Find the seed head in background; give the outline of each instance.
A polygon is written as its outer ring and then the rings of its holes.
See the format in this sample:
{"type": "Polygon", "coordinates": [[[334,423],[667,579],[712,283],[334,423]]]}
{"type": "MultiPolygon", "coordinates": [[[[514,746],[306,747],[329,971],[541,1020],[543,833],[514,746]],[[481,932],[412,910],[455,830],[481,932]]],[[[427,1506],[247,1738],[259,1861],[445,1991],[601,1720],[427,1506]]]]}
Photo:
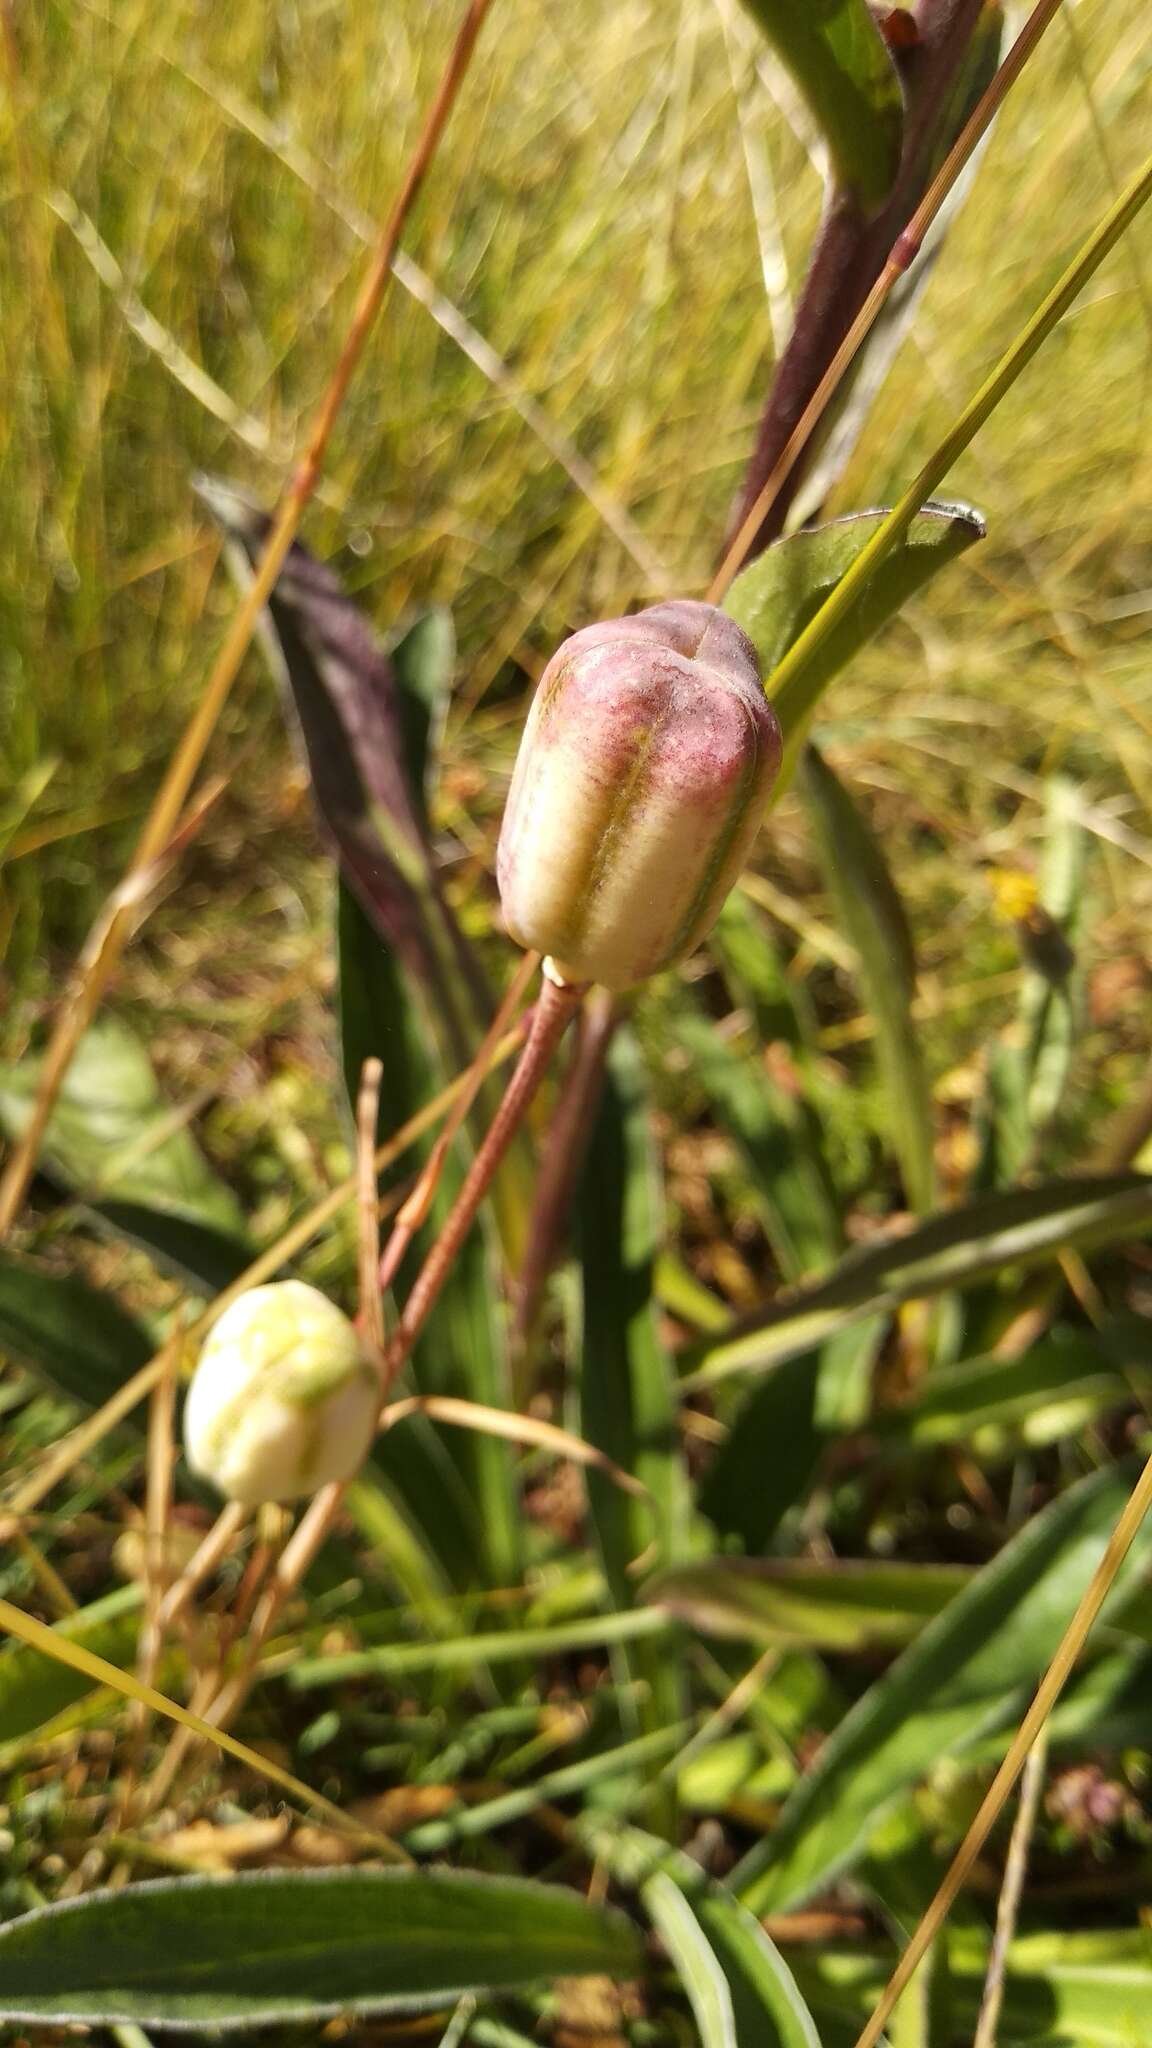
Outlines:
{"type": "Polygon", "coordinates": [[[190,1466],[232,1500],[247,1505],[304,1498],[332,1481],[351,1477],[358,1469],[373,1439],[380,1402],[380,1379],[351,1321],[318,1290],[298,1280],[249,1289],[227,1309],[206,1338],[187,1397],[184,1419],[185,1446],[190,1466]]]}
{"type": "Polygon", "coordinates": [[[679,600],[579,630],[560,647],[543,674],[525,727],[501,831],[496,868],[505,923],[515,940],[550,957],[563,980],[625,989],[685,954],[708,933],[749,852],[782,757],[779,726],[764,691],[755,649],[740,627],[720,609],[696,600],[679,600]]]}

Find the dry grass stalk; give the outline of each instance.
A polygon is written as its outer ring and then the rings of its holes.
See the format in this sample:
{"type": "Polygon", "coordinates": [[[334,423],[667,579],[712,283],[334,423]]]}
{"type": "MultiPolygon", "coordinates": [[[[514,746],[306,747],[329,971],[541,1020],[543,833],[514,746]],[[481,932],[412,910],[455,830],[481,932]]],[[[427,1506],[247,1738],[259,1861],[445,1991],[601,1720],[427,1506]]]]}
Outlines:
{"type": "Polygon", "coordinates": [[[263,555],[222,645],[198,705],[165,774],[124,880],[110,899],[90,935],[68,989],[47,1048],[33,1114],[0,1179],[0,1235],[10,1229],[22,1205],[47,1124],[67,1070],[137,922],[140,889],[165,850],[251,640],[317,484],[335,424],[365,344],[387,292],[400,238],[436,152],[492,0],[470,0],[433,102],[380,239],[352,317],[344,346],[315,420],[309,442],[266,541],[263,555]]]}

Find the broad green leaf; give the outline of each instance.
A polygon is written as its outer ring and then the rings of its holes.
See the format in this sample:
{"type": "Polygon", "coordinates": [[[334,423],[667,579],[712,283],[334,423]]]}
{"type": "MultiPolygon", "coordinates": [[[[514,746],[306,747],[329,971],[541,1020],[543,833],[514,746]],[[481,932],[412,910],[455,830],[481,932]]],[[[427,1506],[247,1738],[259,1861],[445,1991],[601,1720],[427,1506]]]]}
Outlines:
{"type": "Polygon", "coordinates": [[[770,1644],[798,1645],[849,1652],[873,1645],[907,1643],[969,1583],[972,1573],[964,1566],[879,1563],[847,1560],[831,1564],[805,1559],[748,1559],[718,1558],[681,1566],[661,1574],[644,1588],[647,1600],[704,1633],[770,1644]]]}
{"type": "Polygon", "coordinates": [[[903,136],[903,96],[893,63],[865,0],[745,0],[746,6],[793,75],[827,141],[837,183],[852,193],[865,208],[877,208],[889,194],[899,166],[903,136]]]}
{"type": "Polygon", "coordinates": [[[1098,1248],[1152,1233],[1152,1177],[1126,1174],[1047,1183],[1035,1188],[1005,1191],[932,1218],[917,1228],[851,1253],[826,1281],[782,1295],[766,1309],[721,1333],[708,1335],[686,1349],[683,1360],[700,1368],[680,1383],[685,1392],[739,1371],[764,1371],[869,1314],[896,1309],[901,1303],[972,1285],[993,1273],[1048,1262],[1065,1250],[1098,1248]]]}
{"type": "MultiPolygon", "coordinates": [[[[997,1557],[962,1589],[840,1723],[786,1804],[774,1831],[745,1857],[732,1877],[733,1886],[754,1911],[784,1910],[811,1896],[865,1851],[874,1829],[899,1797],[933,1769],[942,1757],[960,1757],[983,1736],[1022,1710],[1102,1556],[1127,1494],[1124,1475],[1110,1468],[1072,1487],[1026,1524],[997,1557]]],[[[1152,1555],[1152,1531],[1145,1527],[1124,1570],[1127,1585],[1152,1555]]]]}
{"type": "MultiPolygon", "coordinates": [[[[903,538],[880,563],[853,604],[774,700],[785,738],[786,764],[794,763],[819,699],[834,676],[933,576],[986,535],[980,516],[966,506],[929,503],[913,518],[903,538]]],[[[771,546],[734,581],[723,605],[756,644],[769,694],[774,695],[771,674],[888,516],[884,511],[868,511],[794,533],[771,546]]]]}
{"type": "MultiPolygon", "coordinates": [[[[0,1651],[0,1753],[46,1726],[92,1691],[92,1679],[26,1645],[13,1644],[0,1651]]],[[[56,1623],[53,1632],[78,1643],[117,1666],[127,1667],[135,1656],[142,1591],[135,1585],[123,1587],[56,1623]]]]}
{"type": "MultiPolygon", "coordinates": [[[[1009,1949],[1003,2015],[998,2035],[1003,2048],[1139,2048],[1148,2038],[1152,1999],[1152,1930],[1146,1927],[1020,1935],[1009,1949]]],[[[957,2002],[970,2024],[974,2020],[989,1960],[985,1946],[966,1932],[953,1938],[950,1948],[957,2002]]]]}
{"type": "MultiPolygon", "coordinates": [[[[1050,1717],[1047,1732],[1049,1748],[1053,1756],[1077,1758],[1103,1750],[1145,1745],[1152,1702],[1152,1651],[1143,1644],[1108,1653],[1075,1672],[1050,1717]]],[[[1007,1726],[973,1747],[970,1760],[974,1773],[1001,1762],[1014,1730],[1007,1726]]],[[[1132,1600],[1122,1601],[1120,1610],[1112,1618],[1112,1633],[1117,1638],[1129,1631],[1134,1604],[1148,1600],[1142,1591],[1132,1600]]]]}
{"type": "MultiPolygon", "coordinates": [[[[373,1461],[455,1586],[474,1584],[478,1574],[494,1585],[514,1583],[519,1573],[519,1528],[514,1488],[514,1458],[509,1444],[479,1433],[444,1430],[416,1416],[380,1441],[373,1461]]],[[[437,1093],[443,1079],[422,996],[376,931],[350,889],[341,882],[338,909],[340,1015],[345,1084],[350,1104],[355,1100],[364,1059],[373,1053],[381,1059],[380,1130],[393,1131],[437,1093]]],[[[419,1392],[453,1394],[491,1407],[509,1404],[508,1367],[499,1323],[489,1234],[482,1218],[459,1254],[413,1354],[410,1371],[419,1392]]],[[[401,1289],[410,1283],[460,1184],[463,1135],[447,1164],[430,1217],[402,1270],[401,1289]]],[[[417,1160],[427,1157],[428,1144],[414,1149],[417,1160]]]]}
{"type": "Polygon", "coordinates": [[[690,1054],[692,1082],[704,1091],[719,1123],[739,1147],[752,1175],[772,1250],[783,1275],[792,1281],[830,1264],[844,1243],[813,1124],[798,1096],[776,1082],[755,1048],[741,1047],[720,1036],[711,1020],[687,1013],[674,1020],[673,1037],[690,1054]]]}
{"type": "Polygon", "coordinates": [[[917,1447],[961,1441],[973,1444],[981,1461],[1009,1455],[1020,1441],[1039,1447],[1072,1434],[1102,1412],[1131,1399],[1134,1393],[1152,1394],[1152,1372],[1147,1361],[1147,1334],[1134,1330],[1126,1341],[1123,1328],[1086,1331],[1057,1327],[1018,1358],[986,1357],[935,1370],[921,1385],[913,1401],[877,1417],[874,1426],[879,1441],[917,1447]]]}
{"type": "MultiPolygon", "coordinates": [[[[162,1094],[146,1050],[130,1027],[118,1017],[104,1016],[87,1030],[67,1071],[42,1146],[45,1169],[66,1188],[94,1201],[103,1196],[176,1214],[238,1239],[243,1235],[243,1214],[233,1192],[208,1164],[187,1128],[173,1126],[171,1108],[162,1094]]],[[[0,1072],[0,1123],[11,1136],[19,1137],[31,1117],[39,1078],[39,1062],[25,1060],[0,1072]]]]}
{"type": "Polygon", "coordinates": [[[861,978],[876,1027],[876,1047],[885,1088],[891,1130],[910,1207],[922,1214],[931,1208],[935,1194],[934,1141],[931,1094],[913,1009],[916,986],[916,964],[908,919],[879,842],[853,798],[817,750],[809,744],[803,756],[802,783],[824,872],[837,909],[840,924],[856,951],[861,978]]]}
{"type": "Polygon", "coordinates": [[[562,1975],[634,1973],[640,1958],[636,1935],[623,1916],[591,1905],[576,1893],[523,1881],[411,1870],[242,1873],[225,1882],[197,1877],[149,1882],[114,1892],[98,1892],[26,1915],[0,1928],[0,2018],[97,2024],[115,2020],[196,2030],[310,2021],[327,2015],[420,2011],[449,2003],[466,1991],[507,1989],[562,1975]]]}
{"type": "Polygon", "coordinates": [[[57,1391],[87,1408],[98,1408],[152,1358],[156,1345],[148,1329],[108,1294],[75,1277],[27,1265],[0,1250],[0,1350],[48,1382],[57,1391]]]}
{"type": "MultiPolygon", "coordinates": [[[[678,1441],[674,1374],[658,1328],[653,1291],[655,1262],[663,1235],[663,1201],[641,1060],[634,1038],[622,1028],[611,1045],[596,1122],[577,1197],[577,1223],[582,1293],[580,1366],[575,1430],[641,1481],[651,1496],[651,1504],[631,1498],[593,1470],[585,1475],[591,1518],[612,1601],[626,1610],[637,1596],[629,1567],[655,1543],[656,1558],[669,1563],[683,1552],[689,1501],[678,1441]]],[[[675,1661],[658,1653],[637,1659],[651,1690],[649,1720],[679,1720],[683,1716],[681,1674],[675,1661]]]]}

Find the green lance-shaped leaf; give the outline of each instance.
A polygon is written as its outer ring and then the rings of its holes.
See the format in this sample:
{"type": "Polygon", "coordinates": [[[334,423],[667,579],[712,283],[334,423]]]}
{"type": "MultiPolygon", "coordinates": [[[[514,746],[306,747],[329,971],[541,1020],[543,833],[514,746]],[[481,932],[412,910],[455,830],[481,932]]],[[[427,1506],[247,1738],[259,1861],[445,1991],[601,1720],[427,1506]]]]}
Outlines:
{"type": "MultiPolygon", "coordinates": [[[[1110,1468],[1072,1487],[1027,1524],[922,1632],[886,1675],[869,1689],[838,1727],[788,1801],[771,1836],[756,1845],[733,1874],[733,1886],[754,1911],[783,1910],[809,1897],[863,1853],[878,1822],[899,1798],[945,1757],[962,1755],[987,1733],[1021,1711],[1030,1690],[1039,1679],[1101,1558],[1127,1495],[1126,1475],[1110,1468]]],[[[1152,1553],[1152,1531],[1146,1528],[1138,1539],[1111,1610],[1152,1553]]]]}
{"type": "Polygon", "coordinates": [[[765,1550],[786,1514],[805,1497],[817,1470],[827,1438],[816,1417],[818,1353],[804,1352],[783,1362],[757,1384],[733,1416],[730,1430],[700,1486],[699,1506],[723,1535],[739,1537],[751,1556],[765,1550]]]}
{"type": "MultiPolygon", "coordinates": [[[[190,1132],[174,1121],[144,1046],[124,1020],[106,1016],[89,1027],[67,1072],[46,1132],[42,1153],[42,1170],[60,1187],[81,1199],[99,1228],[137,1244],[161,1266],[207,1294],[216,1293],[249,1264],[253,1254],[244,1234],[242,1210],[232,1190],[208,1163],[190,1132]]],[[[0,1125],[14,1138],[21,1134],[31,1115],[39,1079],[39,1061],[27,1060],[0,1071],[0,1125]]]]}
{"type": "Polygon", "coordinates": [[[911,1401],[874,1418],[873,1428],[879,1443],[912,1450],[961,1441],[971,1447],[984,1465],[1011,1457],[1022,1442],[1035,1448],[1074,1434],[1098,1416],[1136,1398],[1152,1395],[1152,1366],[1148,1362],[1146,1325],[1128,1330],[1123,1324],[1090,1331],[1058,1326],[1018,1358],[980,1357],[934,1370],[911,1401]]]}
{"type": "Polygon", "coordinates": [[[951,1289],[963,1289],[1002,1270],[1048,1262],[1070,1248],[1088,1250],[1152,1232],[1152,1177],[1130,1174],[1048,1183],[1039,1187],[1005,1191],[930,1219],[917,1228],[850,1254],[828,1279],[804,1289],[795,1289],[724,1333],[708,1334],[685,1350],[682,1360],[697,1368],[680,1383],[684,1392],[739,1371],[764,1371],[866,1316],[951,1289]]]}
{"type": "Polygon", "coordinates": [[[788,778],[814,712],[829,682],[933,576],[986,535],[983,519],[968,506],[928,503],[921,509],[808,659],[792,670],[783,689],[773,690],[773,672],[889,516],[885,510],[866,511],[794,533],[770,547],[734,581],[723,605],[749,635],[756,646],[784,736],[785,759],[778,790],[788,778]]]}
{"type": "MultiPolygon", "coordinates": [[[[488,1435],[441,1428],[415,1416],[380,1441],[370,1472],[381,1474],[453,1584],[474,1585],[478,1573],[491,1584],[511,1584],[519,1571],[519,1525],[513,1484],[514,1456],[509,1445],[488,1435]]],[[[381,1059],[380,1129],[395,1131],[444,1085],[422,994],[375,929],[349,886],[340,882],[337,918],[341,1037],[346,1095],[354,1103],[366,1057],[381,1059]]],[[[454,1395],[489,1406],[508,1405],[509,1363],[496,1313],[492,1247],[483,1217],[463,1246],[412,1356],[411,1372],[418,1391],[454,1395]]],[[[402,1270],[401,1287],[409,1283],[460,1183],[459,1142],[447,1163],[430,1217],[402,1270]]],[[[397,1172],[411,1173],[413,1159],[427,1158],[428,1142],[406,1156],[397,1172]]]]}
{"type": "Polygon", "coordinates": [[[325,2016],[419,2011],[447,2005],[467,1991],[510,1989],[562,1976],[596,1973],[631,1975],[639,1964],[639,1944],[623,1915],[592,1906],[575,1892],[521,1881],[412,1870],[246,1873],[221,1884],[216,1878],[163,1880],[87,1896],[25,1915],[0,1929],[0,2019],[98,2024],[117,2022],[195,2030],[312,2022],[325,2016]]]}
{"type": "Polygon", "coordinates": [[[99,1407],[125,1384],[153,1355],[156,1343],[147,1328],[107,1293],[74,1276],[66,1276],[25,1264],[0,1250],[0,1349],[69,1399],[89,1409],[99,1407]]]}
{"type": "MultiPolygon", "coordinates": [[[[611,1596],[617,1608],[631,1607],[636,1594],[629,1566],[655,1542],[657,1558],[670,1563],[682,1552],[688,1509],[687,1483],[679,1449],[673,1369],[659,1332],[653,1293],[654,1264],[663,1236],[663,1201],[640,1054],[631,1033],[620,1030],[609,1053],[605,1084],[578,1196],[577,1220],[582,1291],[582,1319],[576,1431],[640,1480],[651,1496],[651,1504],[632,1498],[594,1470],[586,1474],[590,1510],[611,1596]]],[[[649,1656],[644,1670],[653,1688],[652,1711],[659,1720],[681,1719],[680,1671],[659,1649],[649,1656]]]]}
{"type": "Polygon", "coordinates": [[[864,208],[878,207],[891,190],[900,161],[904,123],[903,99],[897,73],[865,0],[745,0],[746,6],[793,75],[827,141],[837,183],[852,193],[864,208]]]}
{"type": "Polygon", "coordinates": [[[968,1583],[971,1573],[964,1567],[845,1560],[829,1566],[817,1560],[715,1558],[683,1565],[661,1574],[644,1589],[648,1601],[704,1634],[753,1642],[852,1651],[871,1645],[907,1643],[968,1583]]]}
{"type": "Polygon", "coordinates": [[[876,1026],[876,1048],[885,1083],[888,1114],[910,1206],[922,1214],[931,1208],[935,1192],[931,1095],[913,1009],[916,986],[916,964],[908,919],[879,842],[851,795],[817,750],[809,744],[803,758],[803,786],[821,860],[841,924],[856,951],[861,977],[876,1026]]]}

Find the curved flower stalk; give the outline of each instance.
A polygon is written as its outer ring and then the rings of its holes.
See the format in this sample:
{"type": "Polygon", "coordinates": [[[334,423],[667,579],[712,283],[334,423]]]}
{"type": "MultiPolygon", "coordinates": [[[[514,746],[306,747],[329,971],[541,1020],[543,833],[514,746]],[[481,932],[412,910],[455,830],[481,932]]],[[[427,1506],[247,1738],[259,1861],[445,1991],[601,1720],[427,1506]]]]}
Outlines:
{"type": "Polygon", "coordinates": [[[779,726],[764,691],[754,646],[737,624],[717,607],[680,599],[577,631],[554,655],[540,681],[521,744],[500,837],[497,872],[506,927],[520,943],[550,956],[562,981],[626,988],[687,953],[710,929],[750,850],[782,755],[779,726]]]}
{"type": "Polygon", "coordinates": [[[188,1394],[183,1426],[189,1464],[232,1501],[246,1505],[297,1500],[356,1473],[372,1441],[381,1397],[380,1378],[350,1320],[318,1290],[298,1280],[252,1288],[237,1299],[215,1325],[204,1344],[188,1394]]]}

